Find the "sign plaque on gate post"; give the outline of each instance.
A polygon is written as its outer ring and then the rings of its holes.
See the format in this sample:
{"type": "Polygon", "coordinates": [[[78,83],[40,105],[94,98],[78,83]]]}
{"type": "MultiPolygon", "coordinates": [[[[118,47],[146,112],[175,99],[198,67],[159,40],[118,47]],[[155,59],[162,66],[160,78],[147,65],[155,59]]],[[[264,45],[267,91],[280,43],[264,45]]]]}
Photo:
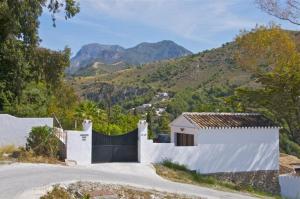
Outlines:
{"type": "Polygon", "coordinates": [[[88,134],[80,134],[80,135],[82,139],[82,141],[86,141],[86,138],[90,135],[88,134]]]}

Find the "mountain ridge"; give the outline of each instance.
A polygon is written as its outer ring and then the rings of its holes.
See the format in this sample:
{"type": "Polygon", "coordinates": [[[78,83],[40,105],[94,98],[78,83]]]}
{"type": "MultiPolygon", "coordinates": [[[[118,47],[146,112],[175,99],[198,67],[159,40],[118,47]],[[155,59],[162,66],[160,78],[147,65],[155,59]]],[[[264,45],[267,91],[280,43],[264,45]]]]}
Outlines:
{"type": "MultiPolygon", "coordinates": [[[[113,86],[112,102],[117,103],[129,101],[134,101],[135,106],[144,103],[149,103],[148,98],[157,92],[180,93],[188,89],[191,89],[196,92],[202,89],[209,89],[213,87],[222,87],[235,88],[241,86],[255,86],[255,82],[251,78],[251,74],[246,71],[235,62],[234,57],[237,47],[235,42],[229,42],[218,48],[208,50],[195,54],[170,60],[164,60],[145,64],[138,67],[106,73],[92,75],[90,73],[84,77],[75,77],[69,80],[80,97],[96,101],[102,101],[105,94],[105,87],[109,86],[113,86]]],[[[135,107],[130,105],[129,108],[135,107]]]]}
{"type": "Polygon", "coordinates": [[[71,66],[65,71],[69,74],[75,74],[79,70],[90,66],[97,62],[107,65],[113,65],[117,63],[124,63],[123,68],[127,67],[130,65],[139,65],[156,61],[158,61],[177,58],[193,54],[192,52],[170,40],[164,40],[157,42],[153,43],[149,42],[143,42],[134,46],[129,48],[125,48],[119,45],[110,45],[94,43],[87,44],[82,47],[71,60],[71,66]]]}

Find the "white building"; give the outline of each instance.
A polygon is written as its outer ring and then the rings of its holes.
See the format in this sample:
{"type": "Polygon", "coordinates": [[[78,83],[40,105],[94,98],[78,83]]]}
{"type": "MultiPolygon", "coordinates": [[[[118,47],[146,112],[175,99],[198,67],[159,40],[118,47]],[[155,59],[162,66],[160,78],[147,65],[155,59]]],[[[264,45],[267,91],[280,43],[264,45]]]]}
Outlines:
{"type": "Polygon", "coordinates": [[[165,159],[171,159],[171,160],[185,165],[191,169],[205,174],[209,173],[230,172],[239,172],[262,171],[268,170],[273,171],[278,171],[279,167],[279,128],[274,123],[263,116],[258,114],[234,113],[183,113],[170,124],[171,130],[171,143],[159,144],[155,143],[142,137],[141,162],[159,162],[165,159]]]}
{"type": "Polygon", "coordinates": [[[274,123],[263,116],[258,114],[236,113],[183,113],[170,124],[171,130],[171,143],[153,143],[153,141],[147,139],[147,122],[139,122],[139,162],[146,163],[157,163],[168,160],[184,165],[189,169],[205,175],[212,175],[222,180],[228,181],[247,186],[252,186],[258,189],[272,193],[278,194],[280,189],[278,179],[279,171],[279,128],[274,123]]]}

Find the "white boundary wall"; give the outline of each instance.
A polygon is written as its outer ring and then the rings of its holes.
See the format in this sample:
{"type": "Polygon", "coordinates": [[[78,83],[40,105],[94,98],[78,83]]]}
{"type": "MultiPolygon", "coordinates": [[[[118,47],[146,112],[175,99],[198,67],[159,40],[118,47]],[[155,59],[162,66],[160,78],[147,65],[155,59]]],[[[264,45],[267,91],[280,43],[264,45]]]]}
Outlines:
{"type": "Polygon", "coordinates": [[[279,177],[279,181],[281,189],[281,195],[284,197],[291,199],[300,199],[300,176],[284,175],[280,175],[279,177]]]}
{"type": "Polygon", "coordinates": [[[174,143],[153,143],[153,141],[147,139],[147,123],[144,121],[140,121],[138,125],[139,131],[139,161],[143,163],[157,163],[167,159],[171,160],[178,163],[186,165],[190,169],[202,173],[235,172],[240,172],[266,170],[279,170],[279,128],[261,128],[219,129],[205,129],[197,134],[196,138],[198,142],[196,146],[175,146],[174,143]]]}
{"type": "Polygon", "coordinates": [[[46,126],[53,127],[53,118],[20,118],[7,114],[0,114],[0,146],[10,145],[11,144],[17,146],[23,146],[26,144],[26,140],[32,128],[33,127],[42,126],[46,126]]]}
{"type": "Polygon", "coordinates": [[[86,119],[83,123],[83,131],[66,131],[67,133],[67,140],[66,144],[67,154],[67,161],[73,161],[77,163],[75,164],[82,165],[88,165],[92,163],[92,122],[86,119]]]}

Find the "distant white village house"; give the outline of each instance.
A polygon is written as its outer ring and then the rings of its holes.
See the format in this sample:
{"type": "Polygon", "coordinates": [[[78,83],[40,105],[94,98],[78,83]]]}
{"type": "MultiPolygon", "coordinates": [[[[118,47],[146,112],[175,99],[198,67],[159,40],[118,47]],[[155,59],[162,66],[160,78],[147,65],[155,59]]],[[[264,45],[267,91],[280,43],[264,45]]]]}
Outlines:
{"type": "Polygon", "coordinates": [[[158,92],[156,96],[157,97],[161,98],[165,98],[169,97],[169,94],[166,92],[158,92]]]}
{"type": "Polygon", "coordinates": [[[152,106],[152,104],[143,104],[142,107],[146,109],[147,108],[151,108],[152,106]]]}
{"type": "Polygon", "coordinates": [[[157,108],[155,111],[155,112],[157,116],[161,116],[163,112],[164,113],[166,110],[166,108],[157,108]]]}

